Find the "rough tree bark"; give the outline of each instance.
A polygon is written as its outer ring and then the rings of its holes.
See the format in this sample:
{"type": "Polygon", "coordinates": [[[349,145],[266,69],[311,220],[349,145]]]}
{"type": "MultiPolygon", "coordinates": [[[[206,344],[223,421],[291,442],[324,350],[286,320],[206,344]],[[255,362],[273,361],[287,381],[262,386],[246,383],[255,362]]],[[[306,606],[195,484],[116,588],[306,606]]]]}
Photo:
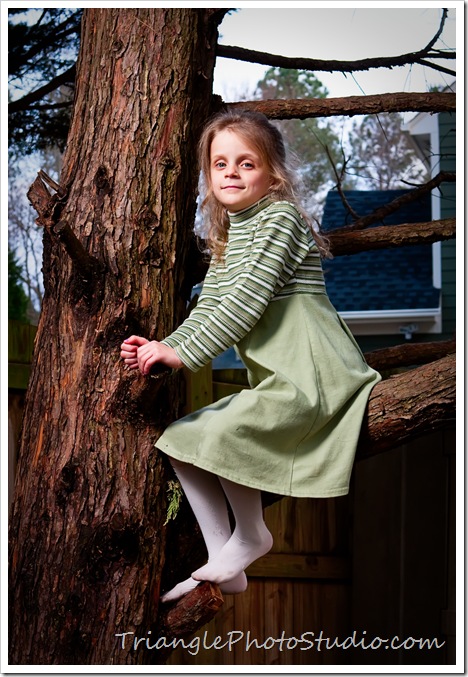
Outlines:
{"type": "Polygon", "coordinates": [[[359,441],[357,456],[358,460],[387,450],[404,443],[421,435],[454,423],[456,392],[455,386],[456,368],[456,359],[454,353],[440,359],[381,382],[372,390],[366,417],[364,421],[359,441]]]}
{"type": "Polygon", "coordinates": [[[10,664],[129,664],[142,662],[142,654],[119,648],[115,633],[145,629],[156,619],[165,548],[166,478],[163,464],[153,445],[162,431],[177,414],[181,383],[179,374],[145,379],[123,369],[119,356],[120,342],[133,333],[161,339],[179,323],[185,310],[184,277],[194,215],[197,177],[194,159],[198,128],[209,114],[217,28],[225,10],[157,9],[86,9],[77,74],[75,106],[59,191],[43,204],[45,295],[27,400],[10,531],[10,664]]]}

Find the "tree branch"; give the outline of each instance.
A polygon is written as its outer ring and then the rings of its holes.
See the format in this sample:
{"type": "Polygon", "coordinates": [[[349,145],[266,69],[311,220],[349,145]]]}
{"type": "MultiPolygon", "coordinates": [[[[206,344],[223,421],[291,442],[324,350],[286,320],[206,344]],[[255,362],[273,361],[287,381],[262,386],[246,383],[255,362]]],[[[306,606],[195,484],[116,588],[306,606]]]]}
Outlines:
{"type": "Polygon", "coordinates": [[[329,240],[331,253],[335,256],[355,254],[362,251],[366,251],[411,245],[428,244],[455,238],[456,234],[456,222],[455,218],[418,223],[407,223],[391,226],[382,226],[363,230],[351,231],[344,229],[327,233],[327,239],[329,240]]]}
{"type": "MultiPolygon", "coordinates": [[[[217,44],[217,56],[275,67],[326,72],[333,72],[338,71],[346,73],[368,70],[374,68],[388,68],[419,63],[421,59],[434,58],[431,49],[441,34],[447,15],[448,10],[444,9],[439,28],[436,34],[426,47],[416,52],[412,52],[396,56],[382,57],[376,57],[352,61],[334,60],[325,60],[296,57],[286,57],[233,46],[217,44]]],[[[455,59],[457,55],[453,52],[438,51],[437,58],[455,59]]],[[[456,71],[447,71],[454,76],[456,71]]],[[[431,63],[427,62],[428,67],[434,67],[431,63]]]]}
{"type": "Polygon", "coordinates": [[[449,92],[408,93],[401,92],[363,96],[356,96],[319,99],[278,99],[245,101],[226,104],[214,102],[217,107],[226,107],[233,109],[255,110],[261,112],[271,119],[302,119],[318,117],[347,116],[374,114],[384,112],[454,112],[456,108],[456,94],[449,92]]]}
{"type": "Polygon", "coordinates": [[[362,229],[379,222],[383,222],[385,217],[397,211],[404,205],[419,199],[424,194],[438,187],[444,182],[450,182],[455,181],[456,176],[454,172],[440,172],[434,178],[386,204],[367,215],[342,228],[333,231],[333,235],[340,235],[352,231],[362,229]]]}
{"type": "MultiPolygon", "coordinates": [[[[219,588],[215,583],[203,582],[159,615],[157,626],[154,631],[154,636],[165,637],[169,639],[175,639],[189,637],[211,620],[222,607],[224,600],[219,588]]],[[[173,649],[167,641],[167,647],[157,650],[157,664],[164,664],[173,649]]]]}
{"type": "Polygon", "coordinates": [[[376,385],[369,400],[367,415],[363,423],[358,447],[357,460],[380,453],[409,441],[425,433],[442,428],[455,420],[456,390],[455,386],[456,374],[456,355],[452,354],[431,363],[392,377],[376,385]]]}
{"type": "Polygon", "coordinates": [[[15,101],[8,103],[8,113],[14,113],[27,109],[31,103],[34,103],[40,100],[47,94],[55,90],[62,85],[73,82],[75,80],[76,72],[76,66],[74,65],[68,69],[68,70],[52,79],[45,85],[15,101]]]}
{"type": "Polygon", "coordinates": [[[162,615],[162,624],[168,636],[177,637],[186,637],[211,620],[224,602],[221,592],[216,584],[208,582],[203,582],[175,603],[166,613],[162,615]]]}
{"type": "MultiPolygon", "coordinates": [[[[14,74],[18,77],[18,71],[25,66],[36,56],[42,52],[46,54],[50,48],[50,38],[48,33],[43,39],[37,41],[27,50],[22,50],[20,54],[15,49],[11,59],[11,61],[9,56],[9,74],[14,74]]],[[[79,31],[74,21],[74,16],[68,16],[66,19],[54,28],[54,40],[55,44],[67,37],[76,33],[77,35],[79,31]]],[[[45,16],[46,11],[44,11],[40,19],[35,25],[31,27],[29,35],[29,41],[36,30],[45,16]]]]}
{"type": "Polygon", "coordinates": [[[359,214],[355,211],[349,203],[347,199],[344,191],[342,187],[343,179],[346,173],[347,166],[349,161],[345,156],[343,149],[342,147],[341,150],[343,157],[343,164],[339,173],[338,170],[328,147],[329,146],[325,146],[325,150],[328,158],[331,165],[337,181],[336,188],[339,194],[343,204],[345,208],[352,218],[356,220],[359,218],[359,214]]]}
{"type": "Polygon", "coordinates": [[[441,35],[443,31],[444,25],[448,15],[448,11],[445,7],[442,12],[441,21],[438,30],[434,36],[422,51],[424,53],[428,54],[437,41],[441,35]]]}
{"type": "Polygon", "coordinates": [[[368,364],[373,368],[379,371],[383,371],[398,368],[424,364],[440,359],[456,351],[456,342],[454,338],[446,341],[439,341],[423,343],[407,343],[396,346],[389,347],[365,353],[365,357],[368,364]]]}

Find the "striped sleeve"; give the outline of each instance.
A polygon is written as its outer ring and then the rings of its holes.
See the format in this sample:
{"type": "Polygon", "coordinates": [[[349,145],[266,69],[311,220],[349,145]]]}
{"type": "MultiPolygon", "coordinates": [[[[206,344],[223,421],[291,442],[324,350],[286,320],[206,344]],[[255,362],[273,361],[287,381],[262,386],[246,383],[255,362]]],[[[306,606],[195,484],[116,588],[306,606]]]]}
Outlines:
{"type": "Polygon", "coordinates": [[[166,337],[160,342],[175,349],[179,345],[188,340],[210,316],[220,301],[217,283],[213,265],[210,265],[205,278],[201,292],[196,305],[191,312],[189,316],[173,333],[166,337]]]}
{"type": "MultiPolygon", "coordinates": [[[[306,227],[293,206],[283,203],[275,203],[267,212],[266,218],[262,219],[255,230],[252,244],[249,250],[240,261],[235,261],[231,267],[237,271],[235,280],[229,287],[229,292],[221,296],[220,302],[207,313],[197,327],[186,340],[179,342],[175,349],[179,357],[189,369],[195,371],[239,341],[250,331],[262,315],[269,302],[294,274],[298,267],[307,256],[309,251],[309,242],[306,227]]],[[[226,263],[229,271],[228,253],[226,263]]]]}

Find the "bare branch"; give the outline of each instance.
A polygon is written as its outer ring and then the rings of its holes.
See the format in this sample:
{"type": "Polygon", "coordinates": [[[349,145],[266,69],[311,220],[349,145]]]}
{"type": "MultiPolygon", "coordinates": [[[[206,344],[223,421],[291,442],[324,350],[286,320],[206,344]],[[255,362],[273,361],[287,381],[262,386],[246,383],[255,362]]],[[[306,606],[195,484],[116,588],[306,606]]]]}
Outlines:
{"type": "Polygon", "coordinates": [[[220,107],[226,106],[230,109],[238,108],[248,110],[255,110],[261,112],[271,119],[302,119],[318,117],[347,116],[374,114],[384,112],[454,112],[456,108],[456,94],[448,92],[409,93],[402,92],[363,96],[357,96],[321,99],[297,99],[261,100],[245,101],[226,104],[215,102],[215,106],[220,107]]]}
{"type": "Polygon", "coordinates": [[[13,113],[27,109],[31,103],[34,103],[40,100],[47,94],[55,90],[62,85],[74,82],[76,74],[76,66],[74,65],[63,73],[53,78],[50,82],[34,91],[29,93],[21,98],[8,104],[8,113],[13,113]]]}
{"type": "Polygon", "coordinates": [[[363,251],[391,248],[410,245],[428,244],[455,238],[456,234],[455,225],[455,218],[418,223],[407,223],[391,226],[383,226],[356,231],[343,229],[339,231],[333,231],[326,234],[330,245],[331,253],[335,256],[354,254],[363,251]]]}
{"type": "MultiPolygon", "coordinates": [[[[441,24],[436,34],[427,46],[418,51],[395,56],[370,58],[351,61],[335,60],[326,60],[296,57],[287,57],[233,46],[217,45],[217,56],[275,67],[316,71],[323,72],[333,72],[338,71],[346,73],[368,70],[374,68],[388,68],[419,63],[421,59],[434,58],[431,49],[441,34],[446,17],[446,10],[444,10],[441,24]]],[[[455,59],[457,55],[453,52],[437,51],[437,58],[455,59]]],[[[432,68],[433,64],[428,62],[428,66],[432,68]]],[[[455,76],[455,70],[450,72],[455,76]]]]}
{"type": "Polygon", "coordinates": [[[349,203],[347,199],[343,190],[342,185],[343,178],[346,172],[348,161],[345,156],[342,147],[341,149],[343,156],[343,165],[339,173],[338,170],[329,150],[328,146],[325,146],[325,150],[328,158],[331,165],[337,181],[336,188],[339,194],[343,204],[348,213],[356,220],[359,218],[359,214],[355,211],[349,203]]]}
{"type": "Polygon", "coordinates": [[[379,222],[383,222],[385,217],[397,211],[404,205],[419,199],[424,194],[438,187],[444,182],[448,182],[455,181],[455,173],[451,172],[441,172],[427,182],[408,192],[377,209],[370,214],[365,216],[342,228],[332,232],[338,234],[366,228],[366,227],[379,222]]]}
{"type": "Polygon", "coordinates": [[[445,7],[442,12],[441,23],[440,21],[439,29],[431,40],[426,46],[423,51],[424,52],[428,53],[436,43],[443,31],[444,26],[448,15],[448,11],[445,7]]]}
{"type": "Polygon", "coordinates": [[[457,73],[453,70],[447,68],[435,63],[433,64],[429,62],[425,59],[419,59],[418,62],[419,64],[424,66],[429,67],[435,70],[446,74],[451,76],[455,76],[456,74],[457,73]]]}

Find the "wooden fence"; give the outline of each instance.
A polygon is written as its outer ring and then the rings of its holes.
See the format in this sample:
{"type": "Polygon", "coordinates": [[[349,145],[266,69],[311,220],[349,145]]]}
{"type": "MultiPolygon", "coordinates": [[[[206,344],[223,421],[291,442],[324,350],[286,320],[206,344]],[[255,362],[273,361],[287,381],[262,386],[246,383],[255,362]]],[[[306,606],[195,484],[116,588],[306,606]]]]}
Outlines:
{"type": "MultiPolygon", "coordinates": [[[[455,440],[453,428],[448,428],[391,451],[356,464],[349,496],[326,499],[283,499],[266,509],[265,518],[275,540],[273,550],[248,568],[249,588],[244,594],[226,596],[222,609],[211,622],[169,656],[168,665],[230,665],[451,664],[455,662],[455,440]],[[429,649],[365,650],[363,646],[349,650],[336,645],[354,634],[357,641],[370,642],[373,637],[437,638],[442,647],[429,649]],[[334,647],[328,649],[323,638],[329,638],[334,647]]],[[[36,328],[9,321],[9,488],[13,481],[16,441],[19,435],[23,403],[36,328]]],[[[247,386],[245,371],[237,370],[212,372],[209,366],[194,375],[187,373],[186,412],[191,411],[247,386]]]]}

